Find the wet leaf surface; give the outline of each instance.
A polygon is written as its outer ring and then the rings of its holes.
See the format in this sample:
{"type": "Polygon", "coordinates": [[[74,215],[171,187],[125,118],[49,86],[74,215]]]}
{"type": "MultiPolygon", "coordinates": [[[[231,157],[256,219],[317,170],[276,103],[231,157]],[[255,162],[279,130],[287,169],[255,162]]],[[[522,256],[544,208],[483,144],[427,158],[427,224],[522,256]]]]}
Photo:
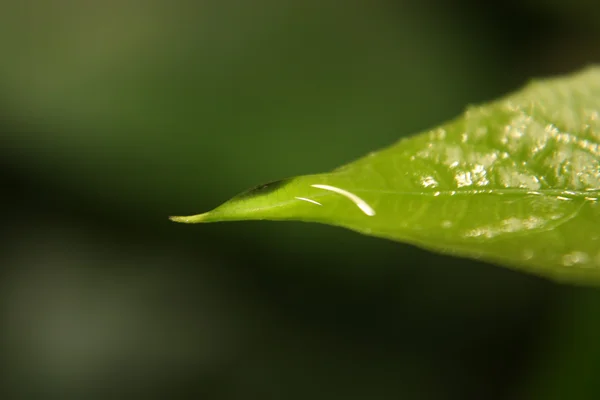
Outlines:
{"type": "Polygon", "coordinates": [[[405,139],[386,149],[371,154],[328,173],[302,176],[262,186],[237,196],[208,213],[187,217],[172,217],[174,221],[191,223],[242,220],[296,220],[341,226],[366,234],[409,243],[435,251],[488,261],[561,281],[592,284],[600,283],[600,111],[600,68],[593,67],[571,76],[532,82],[520,91],[486,105],[469,107],[463,115],[439,127],[405,139]]]}

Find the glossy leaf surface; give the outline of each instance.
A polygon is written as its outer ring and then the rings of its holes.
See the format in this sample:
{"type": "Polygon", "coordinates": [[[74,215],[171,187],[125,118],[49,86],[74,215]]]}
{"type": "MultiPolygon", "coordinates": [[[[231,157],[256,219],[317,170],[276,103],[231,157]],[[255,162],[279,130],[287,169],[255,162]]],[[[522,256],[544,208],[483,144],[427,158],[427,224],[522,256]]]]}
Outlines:
{"type": "Polygon", "coordinates": [[[488,261],[557,280],[600,285],[600,206],[598,202],[600,190],[600,68],[593,67],[571,76],[532,82],[519,92],[483,106],[471,107],[460,117],[437,128],[403,140],[388,148],[374,153],[329,173],[296,177],[259,186],[235,197],[208,213],[187,217],[171,217],[175,221],[187,223],[261,219],[272,220],[297,220],[342,226],[362,233],[409,243],[435,251],[488,261]]]}

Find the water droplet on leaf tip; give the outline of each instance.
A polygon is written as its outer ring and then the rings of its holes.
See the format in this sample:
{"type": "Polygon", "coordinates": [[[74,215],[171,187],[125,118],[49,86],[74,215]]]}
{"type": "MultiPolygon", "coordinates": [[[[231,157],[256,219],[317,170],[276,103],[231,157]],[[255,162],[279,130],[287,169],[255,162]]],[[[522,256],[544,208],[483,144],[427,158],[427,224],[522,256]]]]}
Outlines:
{"type": "Polygon", "coordinates": [[[376,214],[374,209],[364,200],[355,194],[341,188],[329,185],[319,184],[314,184],[310,186],[317,188],[333,192],[341,195],[347,198],[356,204],[356,206],[368,216],[373,216],[376,214]]]}

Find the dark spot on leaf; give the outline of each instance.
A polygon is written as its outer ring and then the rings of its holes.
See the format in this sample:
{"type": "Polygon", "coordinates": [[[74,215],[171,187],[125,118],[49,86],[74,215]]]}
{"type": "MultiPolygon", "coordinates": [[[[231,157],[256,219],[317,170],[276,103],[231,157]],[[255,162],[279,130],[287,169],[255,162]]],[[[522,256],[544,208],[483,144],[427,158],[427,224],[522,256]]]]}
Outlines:
{"type": "Polygon", "coordinates": [[[243,199],[256,196],[263,195],[273,192],[280,188],[284,186],[292,180],[290,179],[283,179],[259,185],[244,192],[236,196],[235,195],[236,199],[243,199]]]}

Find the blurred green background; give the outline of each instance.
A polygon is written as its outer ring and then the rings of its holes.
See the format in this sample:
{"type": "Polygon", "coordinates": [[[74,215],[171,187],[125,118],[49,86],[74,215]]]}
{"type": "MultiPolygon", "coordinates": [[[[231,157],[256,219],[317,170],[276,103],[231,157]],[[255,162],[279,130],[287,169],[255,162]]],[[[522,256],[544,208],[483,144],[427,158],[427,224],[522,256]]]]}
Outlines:
{"type": "Polygon", "coordinates": [[[491,265],[436,255],[408,246],[322,225],[258,222],[187,226],[168,222],[168,215],[203,212],[252,185],[298,174],[324,172],[459,114],[468,104],[485,102],[517,88],[532,78],[570,72],[600,60],[600,7],[586,1],[444,1],[342,0],[66,1],[25,0],[0,2],[0,167],[3,179],[0,257],[1,381],[2,399],[122,399],[147,398],[248,399],[600,399],[600,291],[559,285],[491,265]]]}

